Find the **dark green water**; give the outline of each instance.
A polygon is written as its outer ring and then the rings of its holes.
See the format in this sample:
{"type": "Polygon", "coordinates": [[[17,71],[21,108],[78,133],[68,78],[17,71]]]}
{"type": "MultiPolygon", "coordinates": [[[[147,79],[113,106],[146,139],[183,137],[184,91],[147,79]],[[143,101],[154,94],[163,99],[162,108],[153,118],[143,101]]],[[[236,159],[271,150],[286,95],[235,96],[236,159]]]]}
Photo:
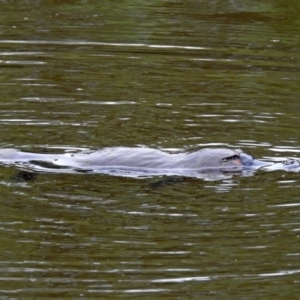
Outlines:
{"type": "MultiPolygon", "coordinates": [[[[296,1],[209,0],[179,1],[30,1],[0,1],[0,147],[13,147],[34,151],[57,148],[147,145],[151,147],[172,150],[200,148],[204,146],[235,146],[259,158],[300,157],[299,128],[299,86],[300,37],[299,20],[300,4],[296,1]]],[[[300,195],[300,173],[258,172],[252,177],[234,177],[219,181],[185,180],[176,184],[156,185],[160,178],[138,179],[86,174],[44,174],[29,182],[11,180],[17,168],[0,166],[0,299],[78,299],[297,299],[300,292],[300,195]]]]}

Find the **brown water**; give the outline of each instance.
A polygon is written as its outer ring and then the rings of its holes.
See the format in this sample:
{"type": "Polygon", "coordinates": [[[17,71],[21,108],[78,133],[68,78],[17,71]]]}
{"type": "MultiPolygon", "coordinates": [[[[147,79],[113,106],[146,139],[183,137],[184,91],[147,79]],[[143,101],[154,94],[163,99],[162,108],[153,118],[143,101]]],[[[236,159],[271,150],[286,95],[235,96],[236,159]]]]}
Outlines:
{"type": "MultiPolygon", "coordinates": [[[[175,1],[30,1],[0,1],[0,101],[1,147],[15,147],[32,151],[43,151],[58,148],[146,145],[150,147],[171,150],[200,148],[204,146],[237,146],[259,158],[299,157],[300,34],[299,19],[300,4],[296,1],[211,0],[175,1]]],[[[97,175],[44,174],[29,182],[16,181],[11,177],[18,171],[12,167],[1,167],[0,180],[1,209],[0,214],[0,299],[76,298],[123,299],[298,299],[300,291],[300,179],[299,174],[283,172],[258,172],[252,177],[236,177],[218,181],[186,180],[173,184],[159,184],[160,178],[137,179],[97,175]]]]}

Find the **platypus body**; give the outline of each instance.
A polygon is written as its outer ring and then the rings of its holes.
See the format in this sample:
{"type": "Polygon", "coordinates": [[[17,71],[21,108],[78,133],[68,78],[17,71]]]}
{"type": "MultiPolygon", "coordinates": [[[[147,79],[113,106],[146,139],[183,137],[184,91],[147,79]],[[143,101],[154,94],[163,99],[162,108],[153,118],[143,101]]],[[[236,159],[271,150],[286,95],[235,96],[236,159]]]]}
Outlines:
{"type": "Polygon", "coordinates": [[[61,173],[64,170],[72,170],[75,172],[91,172],[130,176],[178,175],[192,177],[205,177],[204,174],[231,172],[240,172],[244,170],[255,170],[259,169],[274,170],[299,171],[300,167],[299,161],[295,160],[291,160],[277,163],[258,160],[238,149],[216,148],[206,148],[193,152],[172,154],[160,150],[143,147],[137,147],[133,148],[125,147],[113,147],[95,151],[84,151],[72,153],[54,154],[44,154],[25,152],[15,149],[0,149],[0,163],[5,164],[26,165],[36,170],[47,172],[59,169],[61,173]]]}

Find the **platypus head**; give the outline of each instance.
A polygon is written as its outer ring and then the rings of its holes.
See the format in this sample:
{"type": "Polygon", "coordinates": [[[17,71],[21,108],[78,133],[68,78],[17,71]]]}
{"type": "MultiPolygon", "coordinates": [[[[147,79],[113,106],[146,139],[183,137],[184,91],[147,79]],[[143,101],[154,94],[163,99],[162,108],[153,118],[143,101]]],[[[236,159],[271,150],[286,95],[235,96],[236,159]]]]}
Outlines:
{"type": "Polygon", "coordinates": [[[226,170],[227,168],[230,169],[242,170],[243,164],[240,155],[243,152],[239,149],[233,150],[235,149],[219,148],[206,148],[199,151],[195,152],[194,163],[195,163],[194,167],[199,169],[204,168],[217,168],[226,170]]]}
{"type": "Polygon", "coordinates": [[[255,170],[270,165],[270,162],[266,162],[255,159],[251,156],[245,153],[240,149],[215,148],[206,148],[196,152],[197,156],[197,164],[196,168],[217,168],[221,170],[227,171],[238,171],[244,169],[248,169],[255,170]]]}

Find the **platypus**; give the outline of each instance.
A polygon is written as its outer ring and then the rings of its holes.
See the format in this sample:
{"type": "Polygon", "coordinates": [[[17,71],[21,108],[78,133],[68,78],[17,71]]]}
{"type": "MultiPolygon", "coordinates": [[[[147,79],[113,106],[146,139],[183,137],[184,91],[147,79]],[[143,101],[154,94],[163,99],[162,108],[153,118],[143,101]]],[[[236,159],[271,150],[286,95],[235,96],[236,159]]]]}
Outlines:
{"type": "Polygon", "coordinates": [[[259,169],[270,170],[282,170],[298,172],[300,168],[299,160],[289,160],[282,162],[268,162],[256,159],[239,149],[217,148],[205,148],[194,152],[174,153],[173,154],[159,150],[145,147],[112,147],[94,151],[83,151],[71,153],[55,154],[45,154],[25,152],[15,149],[0,149],[0,163],[5,164],[26,165],[33,169],[45,172],[49,172],[59,168],[60,172],[64,170],[72,170],[76,172],[88,172],[107,173],[116,175],[135,176],[146,175],[150,176],[157,175],[177,175],[203,178],[203,174],[215,172],[240,172],[244,170],[255,170],[259,169]]]}

